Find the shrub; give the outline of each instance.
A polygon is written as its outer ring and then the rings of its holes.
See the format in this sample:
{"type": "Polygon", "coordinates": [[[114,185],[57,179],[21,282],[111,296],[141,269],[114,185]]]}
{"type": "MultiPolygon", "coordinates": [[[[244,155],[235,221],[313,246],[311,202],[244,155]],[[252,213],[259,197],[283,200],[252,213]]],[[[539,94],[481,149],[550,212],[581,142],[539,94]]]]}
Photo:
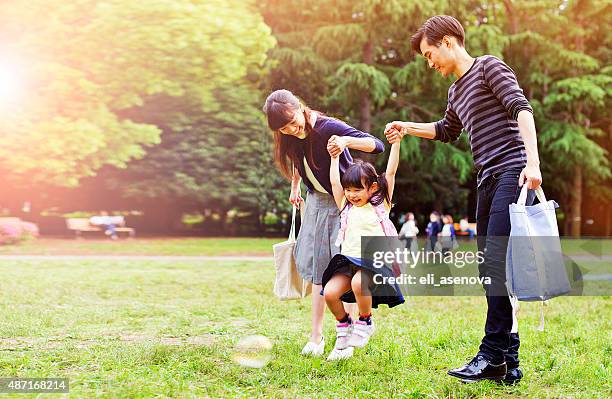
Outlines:
{"type": "Polygon", "coordinates": [[[0,244],[14,244],[38,237],[39,233],[39,230],[36,224],[22,221],[17,218],[5,218],[0,220],[0,244]]]}

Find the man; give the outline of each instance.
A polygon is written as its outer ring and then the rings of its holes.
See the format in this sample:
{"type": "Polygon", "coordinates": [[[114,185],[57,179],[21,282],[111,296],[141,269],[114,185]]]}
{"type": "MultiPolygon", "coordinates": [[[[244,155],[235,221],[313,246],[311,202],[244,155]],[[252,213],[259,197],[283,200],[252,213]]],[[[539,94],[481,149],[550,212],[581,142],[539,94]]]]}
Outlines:
{"type": "MultiPolygon", "coordinates": [[[[518,333],[513,330],[513,314],[511,302],[505,286],[505,258],[510,229],[509,204],[517,201],[523,183],[530,189],[537,189],[542,181],[540,169],[535,126],[531,107],[519,87],[514,73],[505,63],[493,56],[471,57],[464,47],[465,30],[455,18],[448,16],[436,16],[429,19],[411,38],[412,49],[427,58],[429,65],[444,76],[453,74],[458,78],[448,90],[448,105],[443,119],[434,123],[392,122],[387,125],[385,133],[389,142],[395,142],[408,134],[419,137],[447,142],[457,140],[463,128],[468,132],[477,175],[477,215],[478,247],[484,254],[484,261],[478,266],[481,277],[490,276],[492,283],[485,287],[488,308],[484,335],[479,351],[472,361],[461,367],[450,370],[448,374],[467,382],[487,379],[514,383],[520,381],[522,373],[519,367],[518,351],[520,343],[518,333]]],[[[533,192],[529,192],[528,204],[533,203],[533,192]]]]}

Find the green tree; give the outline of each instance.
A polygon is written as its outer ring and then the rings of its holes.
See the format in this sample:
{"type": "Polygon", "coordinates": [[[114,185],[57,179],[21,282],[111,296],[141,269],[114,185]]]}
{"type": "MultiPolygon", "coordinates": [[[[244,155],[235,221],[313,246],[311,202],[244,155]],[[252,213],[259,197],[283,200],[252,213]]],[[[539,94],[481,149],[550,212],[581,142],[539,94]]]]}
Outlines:
{"type": "Polygon", "coordinates": [[[612,40],[612,33],[609,28],[612,21],[612,4],[608,1],[536,1],[532,2],[504,0],[503,7],[509,17],[503,23],[509,34],[505,53],[525,83],[526,92],[536,111],[536,118],[545,185],[565,204],[565,232],[577,237],[581,234],[582,202],[587,192],[608,203],[612,197],[609,183],[611,175],[609,160],[609,140],[611,121],[608,110],[612,104],[612,52],[602,44],[612,40]]]}
{"type": "MultiPolygon", "coordinates": [[[[285,86],[351,123],[380,132],[387,121],[395,120],[434,121],[442,115],[446,102],[446,93],[451,81],[429,71],[424,58],[414,56],[409,47],[409,37],[429,16],[447,13],[458,18],[466,29],[466,47],[472,55],[493,54],[503,59],[515,70],[519,81],[535,110],[544,179],[547,189],[569,208],[567,231],[579,235],[583,190],[606,201],[610,200],[608,149],[611,122],[606,110],[610,107],[610,49],[602,44],[612,40],[610,28],[611,6],[610,1],[500,0],[452,2],[366,1],[341,2],[332,6],[326,1],[293,1],[282,8],[277,0],[261,2],[265,17],[279,41],[279,47],[270,54],[276,62],[272,75],[271,87],[285,86]],[[300,71],[306,71],[308,79],[300,79],[300,71]]],[[[448,198],[465,198],[458,187],[465,182],[472,183],[467,133],[454,146],[410,138],[403,143],[397,193],[415,193],[416,198],[397,197],[401,207],[413,207],[424,201],[431,201],[430,206],[438,209],[449,206],[459,212],[461,207],[448,198]]]]}
{"type": "Polygon", "coordinates": [[[235,31],[230,34],[222,28],[217,32],[214,51],[220,55],[233,48],[240,49],[240,54],[228,54],[228,60],[240,67],[241,72],[230,79],[219,79],[206,83],[211,86],[209,95],[205,96],[188,93],[180,97],[160,95],[154,97],[141,107],[130,109],[123,113],[128,119],[156,126],[163,131],[160,144],[148,150],[145,158],[131,162],[126,171],[108,167],[100,174],[99,182],[122,195],[125,199],[159,219],[162,228],[173,229],[183,213],[211,213],[220,218],[219,227],[226,229],[225,219],[231,209],[249,214],[257,229],[266,213],[277,206],[278,198],[275,188],[281,177],[268,173],[273,167],[271,157],[270,134],[264,123],[261,108],[261,95],[258,86],[264,72],[262,68],[266,52],[274,43],[268,27],[264,24],[253,4],[241,1],[223,3],[214,12],[217,26],[235,25],[235,31]]]}
{"type": "MultiPolygon", "coordinates": [[[[432,15],[454,11],[459,13],[458,17],[469,24],[475,22],[472,16],[477,7],[473,4],[453,4],[452,11],[448,2],[438,1],[339,1],[331,5],[325,1],[282,1],[269,0],[261,2],[262,13],[278,41],[278,46],[270,52],[272,67],[269,86],[273,89],[283,87],[292,90],[310,104],[380,137],[386,123],[393,120],[432,121],[441,118],[446,107],[447,91],[451,81],[430,72],[424,58],[415,56],[410,47],[409,38],[423,22],[432,15]]],[[[471,177],[472,165],[467,138],[464,134],[459,143],[452,145],[430,142],[414,138],[407,138],[402,145],[402,159],[398,176],[398,195],[396,199],[400,209],[437,209],[465,213],[466,188],[462,187],[471,177]]],[[[488,44],[486,32],[472,35],[488,44]]],[[[379,166],[383,166],[386,156],[378,157],[379,166]]]]}
{"type": "Polygon", "coordinates": [[[199,1],[179,0],[151,2],[107,0],[45,1],[34,0],[13,2],[0,10],[0,34],[8,39],[4,45],[2,71],[20,68],[22,97],[3,98],[0,122],[0,167],[7,179],[29,185],[41,182],[74,187],[82,177],[94,175],[103,164],[124,168],[130,160],[143,157],[147,147],[160,143],[160,128],[152,123],[134,121],[122,116],[122,112],[145,105],[150,99],[159,96],[190,98],[209,112],[219,111],[214,92],[219,87],[227,87],[245,75],[250,64],[262,62],[272,41],[265,26],[248,14],[253,10],[242,1],[199,1]]]}

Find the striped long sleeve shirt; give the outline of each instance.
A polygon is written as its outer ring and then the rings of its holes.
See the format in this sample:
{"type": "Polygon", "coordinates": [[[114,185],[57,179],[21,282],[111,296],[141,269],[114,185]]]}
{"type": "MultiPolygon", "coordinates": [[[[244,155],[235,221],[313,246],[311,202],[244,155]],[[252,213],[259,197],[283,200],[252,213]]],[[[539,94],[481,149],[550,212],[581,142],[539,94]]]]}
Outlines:
{"type": "Polygon", "coordinates": [[[478,186],[491,174],[512,168],[523,168],[526,164],[526,155],[524,143],[519,132],[517,118],[520,111],[525,110],[534,112],[519,86],[513,70],[497,57],[486,55],[476,58],[471,68],[460,78],[451,85],[448,92],[448,105],[443,119],[435,123],[436,134],[435,139],[444,142],[457,140],[463,129],[467,130],[477,176],[478,186]]]}

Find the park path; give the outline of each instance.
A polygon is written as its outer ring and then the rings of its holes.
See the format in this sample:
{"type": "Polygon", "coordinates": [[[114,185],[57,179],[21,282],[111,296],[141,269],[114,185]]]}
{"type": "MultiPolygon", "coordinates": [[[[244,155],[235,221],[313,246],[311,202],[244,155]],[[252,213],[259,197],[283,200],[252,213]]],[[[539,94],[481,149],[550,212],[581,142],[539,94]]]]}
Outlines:
{"type": "Polygon", "coordinates": [[[269,256],[200,256],[196,255],[192,256],[168,255],[0,255],[0,261],[21,260],[115,260],[119,261],[126,260],[170,261],[245,261],[249,262],[264,261],[273,261],[273,257],[269,256]]]}
{"type": "MultiPolygon", "coordinates": [[[[234,256],[236,255],[220,256],[190,255],[17,255],[7,254],[5,255],[0,255],[0,261],[5,260],[148,260],[171,261],[273,261],[273,256],[234,256]]],[[[612,261],[612,255],[594,256],[596,255],[570,255],[571,259],[583,261],[612,261]]]]}
{"type": "MultiPolygon", "coordinates": [[[[267,261],[273,261],[273,256],[237,256],[233,255],[225,256],[182,255],[10,255],[0,255],[0,262],[3,260],[119,260],[139,260],[162,261],[244,261],[248,262],[267,261]]],[[[612,261],[612,255],[594,256],[596,255],[571,255],[570,257],[575,261],[579,261],[583,262],[588,261],[598,262],[605,261],[612,261]]]]}

